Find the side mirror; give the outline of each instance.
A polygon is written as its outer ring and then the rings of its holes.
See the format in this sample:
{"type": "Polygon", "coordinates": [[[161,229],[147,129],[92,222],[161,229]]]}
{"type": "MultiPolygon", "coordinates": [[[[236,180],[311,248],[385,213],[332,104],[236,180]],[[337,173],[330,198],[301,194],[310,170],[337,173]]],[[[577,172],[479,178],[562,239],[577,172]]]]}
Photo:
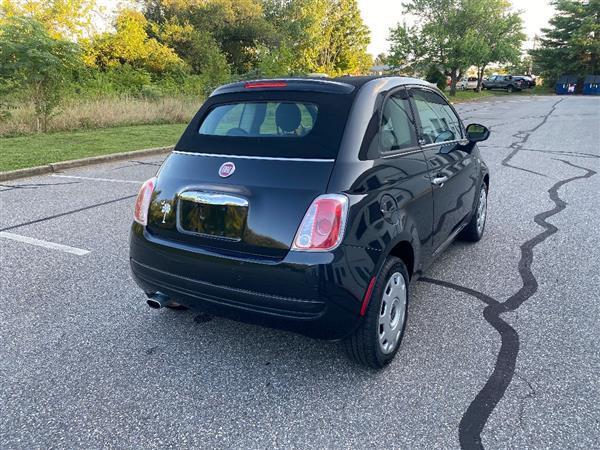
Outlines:
{"type": "Polygon", "coordinates": [[[488,139],[490,135],[490,130],[486,127],[482,125],[478,124],[469,124],[466,128],[466,135],[467,139],[471,142],[479,142],[484,141],[488,139]]]}

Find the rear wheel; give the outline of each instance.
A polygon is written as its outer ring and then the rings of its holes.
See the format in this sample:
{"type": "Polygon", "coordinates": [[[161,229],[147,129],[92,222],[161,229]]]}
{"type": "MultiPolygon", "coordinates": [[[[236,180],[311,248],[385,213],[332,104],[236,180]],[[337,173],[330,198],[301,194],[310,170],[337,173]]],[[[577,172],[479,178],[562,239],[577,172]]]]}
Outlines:
{"type": "Polygon", "coordinates": [[[487,188],[484,183],[480,189],[479,196],[475,210],[471,219],[467,226],[462,230],[458,237],[462,240],[466,241],[475,242],[479,241],[482,237],[484,233],[487,216],[487,188]]]}
{"type": "Polygon", "coordinates": [[[507,88],[507,92],[510,93],[512,93],[514,91],[514,87],[511,85],[510,84],[507,88]]]}
{"type": "Polygon", "coordinates": [[[356,362],[371,368],[382,368],[392,360],[397,352],[404,334],[408,309],[409,291],[409,276],[405,265],[399,258],[389,257],[386,261],[376,281],[364,319],[360,327],[349,337],[344,342],[346,351],[350,358],[356,362]]]}

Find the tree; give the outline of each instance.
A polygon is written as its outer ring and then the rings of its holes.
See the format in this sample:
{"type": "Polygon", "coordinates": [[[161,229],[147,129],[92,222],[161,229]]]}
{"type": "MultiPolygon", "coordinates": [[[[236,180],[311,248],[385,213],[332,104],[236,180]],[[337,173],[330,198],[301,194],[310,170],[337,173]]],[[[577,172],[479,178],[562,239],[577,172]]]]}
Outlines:
{"type": "Polygon", "coordinates": [[[477,66],[478,83],[476,88],[480,91],[485,70],[490,63],[498,63],[503,64],[510,63],[515,64],[520,60],[521,48],[526,36],[522,30],[522,20],[518,13],[512,12],[510,2],[503,0],[489,0],[481,3],[482,13],[478,15],[483,21],[478,25],[478,44],[473,50],[473,65],[477,66]]]}
{"type": "Polygon", "coordinates": [[[225,56],[221,51],[218,44],[212,35],[208,31],[197,30],[188,22],[181,23],[178,18],[171,18],[160,24],[152,24],[152,32],[160,42],[170,47],[188,64],[193,74],[203,75],[208,88],[213,88],[229,79],[230,73],[229,66],[225,56]]]}
{"type": "MultiPolygon", "coordinates": [[[[503,0],[414,0],[405,5],[405,12],[417,18],[414,26],[400,25],[391,30],[390,38],[392,42],[389,60],[396,67],[407,65],[415,71],[422,72],[432,65],[436,66],[442,70],[444,74],[450,77],[450,96],[455,95],[457,83],[467,68],[474,64],[484,68],[496,58],[504,58],[504,52],[490,50],[489,45],[499,45],[486,37],[487,30],[492,26],[491,21],[500,21],[507,13],[508,3],[503,0]]],[[[520,46],[523,38],[515,33],[516,38],[509,45],[520,46]]],[[[520,30],[520,21],[516,26],[520,30]]],[[[502,41],[509,36],[502,36],[502,41]]],[[[498,27],[501,31],[507,28],[498,27]]],[[[510,16],[513,21],[515,16],[510,16]]]]}
{"type": "Polygon", "coordinates": [[[360,15],[356,0],[270,0],[265,2],[266,17],[279,33],[280,43],[293,57],[291,64],[292,71],[296,73],[307,73],[316,72],[334,75],[364,73],[372,64],[372,60],[366,49],[370,41],[369,32],[360,15]]]}
{"type": "Polygon", "coordinates": [[[387,54],[382,52],[377,55],[373,61],[374,65],[387,65],[387,62],[388,58],[387,54]]]}
{"type": "Polygon", "coordinates": [[[168,21],[176,19],[178,23],[191,25],[196,32],[210,34],[226,57],[234,72],[241,74],[254,69],[258,63],[258,55],[256,49],[261,46],[271,47],[275,41],[274,30],[265,17],[261,0],[144,0],[144,13],[148,20],[160,25],[168,21]]]}
{"type": "Polygon", "coordinates": [[[62,38],[81,37],[84,30],[88,28],[91,24],[91,13],[96,5],[96,0],[0,0],[0,21],[2,16],[6,18],[24,16],[30,17],[43,24],[50,36],[56,38],[62,38]]]}
{"type": "Polygon", "coordinates": [[[0,26],[0,85],[10,85],[28,92],[33,102],[36,116],[36,129],[43,132],[47,131],[48,124],[56,108],[63,98],[75,71],[79,68],[80,54],[78,46],[70,42],[51,37],[42,24],[34,19],[21,17],[11,17],[0,26]]]}
{"type": "Polygon", "coordinates": [[[540,48],[530,51],[533,61],[540,69],[546,81],[553,83],[563,74],[574,74],[582,76],[588,74],[600,74],[600,0],[579,1],[575,0],[556,0],[554,4],[556,11],[555,16],[550,19],[550,27],[542,30],[544,34],[540,40],[540,48]]]}
{"type": "Polygon", "coordinates": [[[127,64],[137,69],[143,69],[153,73],[159,74],[184,68],[184,63],[173,49],[148,36],[147,29],[149,25],[143,14],[137,11],[125,9],[120,12],[115,23],[116,33],[104,33],[84,42],[85,52],[84,59],[87,65],[101,69],[114,68],[127,64]]]}
{"type": "Polygon", "coordinates": [[[439,68],[432,64],[427,71],[425,77],[426,81],[433,83],[441,90],[445,90],[447,83],[447,78],[443,72],[439,70],[439,68]]]}

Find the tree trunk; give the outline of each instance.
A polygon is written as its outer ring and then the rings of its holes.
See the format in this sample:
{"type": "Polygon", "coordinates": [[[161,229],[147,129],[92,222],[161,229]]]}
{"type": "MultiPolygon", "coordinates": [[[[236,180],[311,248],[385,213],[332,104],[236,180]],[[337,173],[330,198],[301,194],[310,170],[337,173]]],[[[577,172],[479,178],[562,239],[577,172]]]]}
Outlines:
{"type": "Polygon", "coordinates": [[[451,80],[450,87],[450,91],[449,95],[453,98],[456,94],[456,86],[460,75],[458,70],[456,69],[452,69],[450,74],[451,80]]]}
{"type": "Polygon", "coordinates": [[[480,92],[481,92],[482,88],[482,81],[484,73],[486,66],[486,64],[485,64],[480,67],[478,67],[478,72],[477,91],[480,92]]]}

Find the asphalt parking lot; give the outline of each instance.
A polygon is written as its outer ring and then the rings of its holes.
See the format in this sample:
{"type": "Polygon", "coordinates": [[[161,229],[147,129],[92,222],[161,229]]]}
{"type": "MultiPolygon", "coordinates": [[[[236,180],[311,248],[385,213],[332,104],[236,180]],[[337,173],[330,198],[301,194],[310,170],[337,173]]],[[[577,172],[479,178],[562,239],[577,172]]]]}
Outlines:
{"type": "Polygon", "coordinates": [[[134,448],[178,447],[259,448],[269,447],[418,448],[598,448],[600,441],[600,212],[600,97],[506,97],[497,100],[458,105],[465,123],[477,122],[491,127],[493,136],[480,147],[491,172],[490,208],[486,234],[479,244],[454,243],[414,286],[406,336],[397,358],[382,372],[370,372],[349,362],[338,345],[184,311],[151,310],[129,274],[127,241],[134,199],[140,184],[156,172],[161,157],[93,166],[52,175],[7,182],[0,186],[1,307],[0,312],[0,448],[134,448]]]}

